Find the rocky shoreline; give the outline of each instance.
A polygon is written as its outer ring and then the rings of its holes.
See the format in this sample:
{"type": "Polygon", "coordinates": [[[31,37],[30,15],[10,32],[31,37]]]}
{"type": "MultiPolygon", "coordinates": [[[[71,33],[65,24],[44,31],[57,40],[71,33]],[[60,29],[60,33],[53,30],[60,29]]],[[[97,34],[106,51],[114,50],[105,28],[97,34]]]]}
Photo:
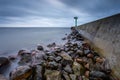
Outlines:
{"type": "Polygon", "coordinates": [[[14,63],[15,60],[19,60],[18,63],[19,66],[15,69],[9,73],[9,80],[119,80],[117,79],[116,79],[111,75],[112,73],[108,60],[102,57],[92,48],[90,44],[85,41],[84,37],[82,37],[80,33],[73,27],[71,29],[71,33],[67,35],[66,33],[66,37],[65,37],[61,39],[66,41],[67,42],[63,45],[57,45],[56,43],[52,43],[48,45],[47,44],[47,49],[45,48],[41,45],[37,46],[37,49],[28,51],[26,50],[20,50],[17,55],[18,56],[9,56],[8,58],[4,57],[0,57],[0,72],[1,70],[0,80],[7,80],[2,74],[3,68],[5,69],[10,66],[10,63],[14,63]]]}

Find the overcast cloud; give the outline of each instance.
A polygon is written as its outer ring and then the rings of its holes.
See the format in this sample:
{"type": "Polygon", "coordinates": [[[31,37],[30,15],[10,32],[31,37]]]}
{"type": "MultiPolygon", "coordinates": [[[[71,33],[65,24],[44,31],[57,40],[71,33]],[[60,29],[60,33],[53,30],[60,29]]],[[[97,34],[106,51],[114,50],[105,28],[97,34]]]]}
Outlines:
{"type": "Polygon", "coordinates": [[[0,27],[70,27],[74,25],[74,21],[73,17],[76,16],[78,16],[79,17],[78,22],[79,25],[102,18],[108,16],[112,15],[117,14],[120,12],[120,0],[0,0],[0,27]]]}

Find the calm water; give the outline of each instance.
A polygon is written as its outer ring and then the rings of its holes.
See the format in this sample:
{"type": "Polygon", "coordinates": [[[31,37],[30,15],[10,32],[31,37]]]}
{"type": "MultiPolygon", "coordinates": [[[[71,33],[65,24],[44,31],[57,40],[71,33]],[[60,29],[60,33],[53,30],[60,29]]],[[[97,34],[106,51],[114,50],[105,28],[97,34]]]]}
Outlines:
{"type": "Polygon", "coordinates": [[[37,48],[35,47],[39,44],[46,45],[50,43],[55,42],[58,44],[62,44],[63,43],[61,39],[61,38],[65,36],[65,34],[70,32],[70,29],[68,28],[0,28],[0,56],[6,56],[17,53],[20,49],[32,49],[37,48]]]}

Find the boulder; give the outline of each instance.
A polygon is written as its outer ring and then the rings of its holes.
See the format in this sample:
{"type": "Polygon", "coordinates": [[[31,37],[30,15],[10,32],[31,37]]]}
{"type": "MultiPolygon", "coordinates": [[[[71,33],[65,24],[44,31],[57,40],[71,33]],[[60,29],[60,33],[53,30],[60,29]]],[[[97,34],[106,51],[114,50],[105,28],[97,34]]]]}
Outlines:
{"type": "Polygon", "coordinates": [[[18,56],[21,56],[25,53],[30,53],[26,50],[19,50],[18,52],[18,56]]]}
{"type": "Polygon", "coordinates": [[[10,55],[12,56],[8,56],[8,59],[12,61],[18,58],[16,57],[18,56],[10,55]]]}
{"type": "Polygon", "coordinates": [[[43,63],[44,55],[45,55],[44,51],[40,51],[34,50],[30,53],[32,54],[31,58],[32,56],[32,64],[41,64],[42,61],[43,63]]]}
{"type": "Polygon", "coordinates": [[[8,59],[9,58],[4,57],[0,57],[0,73],[2,73],[6,71],[9,66],[10,62],[8,59]]]}
{"type": "Polygon", "coordinates": [[[9,62],[8,58],[4,57],[0,57],[0,67],[4,66],[5,65],[9,64],[9,62]]]}
{"type": "Polygon", "coordinates": [[[20,57],[20,61],[18,63],[23,65],[24,64],[30,63],[32,60],[32,58],[31,53],[25,53],[20,57]]]}
{"type": "Polygon", "coordinates": [[[24,64],[30,63],[32,61],[32,57],[31,53],[25,50],[20,50],[18,53],[19,58],[20,56],[20,61],[18,63],[23,65],[24,64]]]}
{"type": "Polygon", "coordinates": [[[38,46],[37,47],[38,50],[43,51],[44,50],[43,46],[40,45],[38,46]]]}
{"type": "Polygon", "coordinates": [[[63,80],[61,79],[61,75],[60,71],[54,70],[45,70],[45,75],[44,73],[46,80],[63,80]]]}
{"type": "Polygon", "coordinates": [[[25,80],[31,77],[33,71],[32,68],[31,68],[28,66],[20,66],[18,67],[11,72],[10,75],[10,80],[25,80]]]}
{"type": "Polygon", "coordinates": [[[55,47],[56,45],[56,43],[54,42],[52,43],[47,45],[47,47],[51,48],[49,47],[55,47]]]}

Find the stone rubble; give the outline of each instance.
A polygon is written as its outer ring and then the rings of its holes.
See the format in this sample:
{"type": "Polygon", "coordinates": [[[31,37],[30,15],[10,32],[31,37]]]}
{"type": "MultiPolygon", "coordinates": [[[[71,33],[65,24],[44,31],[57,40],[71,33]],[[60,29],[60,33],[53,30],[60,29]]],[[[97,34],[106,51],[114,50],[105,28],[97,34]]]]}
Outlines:
{"type": "MultiPolygon", "coordinates": [[[[112,78],[111,79],[111,75],[112,71],[109,65],[109,63],[106,59],[102,57],[96,52],[92,49],[89,43],[85,42],[85,40],[77,30],[73,27],[71,29],[72,32],[68,35],[62,39],[67,41],[64,45],[60,46],[55,43],[54,43],[47,45],[48,49],[43,49],[45,48],[41,45],[37,46],[37,50],[26,51],[28,50],[21,50],[18,52],[18,56],[20,59],[18,63],[19,64],[21,65],[17,67],[17,68],[12,71],[11,70],[10,77],[9,75],[10,80],[116,80],[112,78]]],[[[10,59],[15,59],[14,57],[10,57],[10,59]]],[[[1,64],[0,62],[0,66],[1,68],[1,64]]]]}

